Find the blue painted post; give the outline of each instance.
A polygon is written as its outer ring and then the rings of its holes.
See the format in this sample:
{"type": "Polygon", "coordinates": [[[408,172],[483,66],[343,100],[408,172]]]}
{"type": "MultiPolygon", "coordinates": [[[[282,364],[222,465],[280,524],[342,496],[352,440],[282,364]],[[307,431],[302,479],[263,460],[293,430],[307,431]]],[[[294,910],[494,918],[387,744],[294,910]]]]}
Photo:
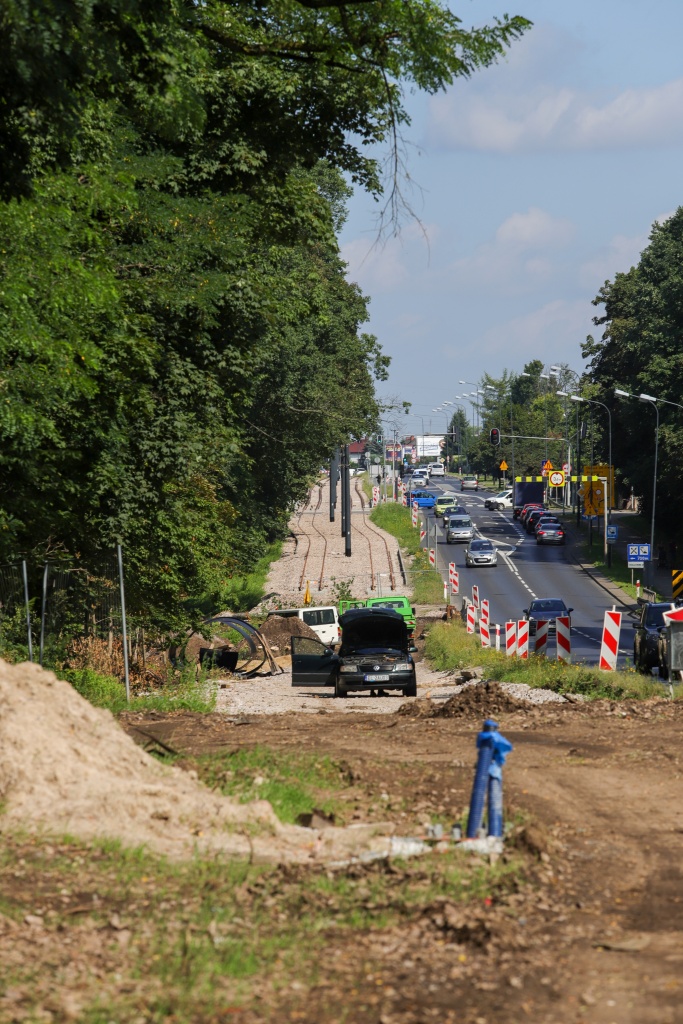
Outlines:
{"type": "Polygon", "coordinates": [[[466,838],[471,839],[476,838],[482,822],[484,806],[486,800],[490,768],[492,763],[494,751],[494,734],[498,727],[495,721],[488,719],[483,723],[483,730],[477,736],[478,759],[473,784],[466,834],[466,838]]]}
{"type": "Polygon", "coordinates": [[[489,770],[488,789],[488,836],[503,837],[503,792],[502,769],[500,765],[492,763],[489,770]]]}

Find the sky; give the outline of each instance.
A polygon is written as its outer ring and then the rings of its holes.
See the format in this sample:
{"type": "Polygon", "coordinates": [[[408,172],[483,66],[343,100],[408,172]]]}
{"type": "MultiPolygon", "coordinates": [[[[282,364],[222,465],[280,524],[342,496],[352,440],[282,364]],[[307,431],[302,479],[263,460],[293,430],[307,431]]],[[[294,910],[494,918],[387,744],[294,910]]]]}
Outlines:
{"type": "Polygon", "coordinates": [[[501,62],[435,96],[409,95],[408,170],[417,185],[410,196],[419,220],[404,218],[399,236],[377,245],[377,202],[359,190],[352,199],[340,242],[349,275],[371,299],[369,329],[392,359],[389,381],[378,386],[378,395],[411,401],[411,414],[398,420],[405,432],[444,431],[446,415],[431,410],[473,388],[458,381],[479,382],[484,373],[520,372],[531,358],[583,371],[581,344],[589,333],[599,333],[591,318],[602,311],[591,303],[604,282],[637,263],[654,221],[667,219],[683,201],[683,1],[671,0],[452,0],[451,5],[466,27],[485,24],[504,13],[524,15],[535,24],[501,62]]]}

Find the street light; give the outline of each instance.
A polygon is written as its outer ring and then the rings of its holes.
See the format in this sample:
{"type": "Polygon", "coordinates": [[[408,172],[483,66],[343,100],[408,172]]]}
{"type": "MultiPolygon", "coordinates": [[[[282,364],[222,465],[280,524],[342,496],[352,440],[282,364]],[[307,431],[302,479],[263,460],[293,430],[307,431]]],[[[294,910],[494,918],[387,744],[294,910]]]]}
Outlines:
{"type": "MultiPolygon", "coordinates": [[[[651,523],[650,559],[653,563],[654,549],[655,517],[656,513],[656,494],[658,451],[659,421],[659,412],[657,403],[659,399],[645,394],[635,395],[620,389],[615,388],[615,394],[621,397],[635,398],[648,404],[654,408],[656,416],[655,448],[653,486],[653,499],[651,523]]],[[[650,583],[654,583],[654,573],[652,569],[650,576],[650,583]]],[[[678,403],[666,403],[675,405],[678,403]]]]}
{"type": "MultiPolygon", "coordinates": [[[[607,412],[608,418],[608,460],[609,464],[608,475],[608,502],[606,516],[606,523],[608,526],[611,522],[611,507],[613,499],[612,488],[613,477],[612,460],[612,429],[611,412],[607,405],[597,400],[588,399],[581,396],[574,395],[570,395],[571,400],[577,402],[584,402],[601,406],[607,412]]],[[[605,554],[608,566],[611,566],[611,556],[612,550],[611,545],[607,545],[607,533],[605,530],[605,554]]]]}

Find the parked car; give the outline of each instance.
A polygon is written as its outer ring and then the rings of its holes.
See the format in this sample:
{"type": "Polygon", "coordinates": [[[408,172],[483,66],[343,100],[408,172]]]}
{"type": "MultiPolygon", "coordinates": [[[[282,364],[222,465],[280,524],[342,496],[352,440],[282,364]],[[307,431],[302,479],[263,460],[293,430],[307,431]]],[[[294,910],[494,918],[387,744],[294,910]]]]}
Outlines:
{"type": "Polygon", "coordinates": [[[498,562],[498,555],[496,547],[489,540],[476,538],[471,541],[465,553],[466,565],[470,567],[481,565],[497,566],[498,562]]]}
{"type": "Polygon", "coordinates": [[[468,542],[472,540],[474,536],[474,531],[472,522],[469,516],[457,515],[450,518],[446,527],[446,540],[448,544],[459,542],[468,542]]]}
{"type": "Polygon", "coordinates": [[[524,609],[524,618],[529,621],[529,635],[535,635],[537,621],[547,621],[549,625],[549,632],[556,632],[556,618],[566,616],[570,617],[570,632],[571,630],[571,616],[572,608],[568,608],[563,600],[559,598],[543,598],[532,601],[528,609],[524,609]]]}
{"type": "Polygon", "coordinates": [[[463,505],[453,504],[444,509],[443,520],[443,525],[445,530],[448,525],[448,521],[455,515],[468,515],[467,510],[463,505]]]}
{"type": "Polygon", "coordinates": [[[498,494],[486,498],[484,502],[484,507],[494,510],[508,508],[513,508],[513,503],[512,499],[513,491],[510,489],[499,492],[498,494]]]}
{"type": "Polygon", "coordinates": [[[658,668],[660,677],[667,678],[669,673],[666,666],[665,649],[663,643],[665,636],[664,612],[680,606],[680,602],[642,602],[639,606],[637,619],[633,624],[634,631],[633,656],[634,666],[638,672],[650,675],[652,668],[658,668]]]}
{"type": "Polygon", "coordinates": [[[409,507],[412,507],[412,503],[416,502],[419,508],[433,508],[436,502],[437,496],[433,492],[419,489],[415,490],[411,490],[408,495],[408,499],[409,507]]]}
{"type": "Polygon", "coordinates": [[[338,643],[340,638],[339,617],[336,606],[321,606],[323,607],[280,609],[269,613],[268,617],[276,615],[280,617],[296,617],[310,626],[325,646],[332,646],[338,643]]]}
{"type": "Polygon", "coordinates": [[[478,491],[478,480],[476,476],[472,475],[465,475],[461,480],[461,491],[470,490],[478,491]]]}
{"type": "Polygon", "coordinates": [[[400,690],[403,696],[417,696],[416,671],[412,656],[413,647],[403,617],[394,610],[380,608],[362,608],[348,610],[340,619],[342,632],[340,648],[336,653],[318,641],[305,637],[292,637],[292,686],[334,687],[335,697],[345,698],[351,690],[400,690]]]}
{"type": "Polygon", "coordinates": [[[563,545],[565,542],[565,533],[562,524],[556,521],[546,522],[545,520],[541,520],[536,529],[536,541],[538,545],[549,544],[558,544],[563,545]]]}
{"type": "Polygon", "coordinates": [[[347,611],[353,608],[389,608],[402,616],[408,629],[409,639],[413,638],[416,626],[415,608],[411,606],[409,597],[393,594],[391,596],[370,598],[359,600],[339,601],[339,614],[342,615],[347,611]]]}

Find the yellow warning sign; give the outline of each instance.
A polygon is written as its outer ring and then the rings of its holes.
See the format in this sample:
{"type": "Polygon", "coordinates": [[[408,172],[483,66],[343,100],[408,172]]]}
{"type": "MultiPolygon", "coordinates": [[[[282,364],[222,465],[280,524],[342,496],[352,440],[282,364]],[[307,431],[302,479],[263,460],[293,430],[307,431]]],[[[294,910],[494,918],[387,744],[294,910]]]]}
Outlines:
{"type": "Polygon", "coordinates": [[[547,459],[543,466],[543,470],[549,471],[553,470],[553,466],[550,460],[551,459],[547,459]]]}
{"type": "Polygon", "coordinates": [[[679,569],[672,569],[672,597],[675,599],[680,598],[683,594],[683,570],[679,569]]]}
{"type": "Polygon", "coordinates": [[[507,471],[508,467],[508,465],[504,458],[500,464],[499,468],[502,472],[507,471]]]}

